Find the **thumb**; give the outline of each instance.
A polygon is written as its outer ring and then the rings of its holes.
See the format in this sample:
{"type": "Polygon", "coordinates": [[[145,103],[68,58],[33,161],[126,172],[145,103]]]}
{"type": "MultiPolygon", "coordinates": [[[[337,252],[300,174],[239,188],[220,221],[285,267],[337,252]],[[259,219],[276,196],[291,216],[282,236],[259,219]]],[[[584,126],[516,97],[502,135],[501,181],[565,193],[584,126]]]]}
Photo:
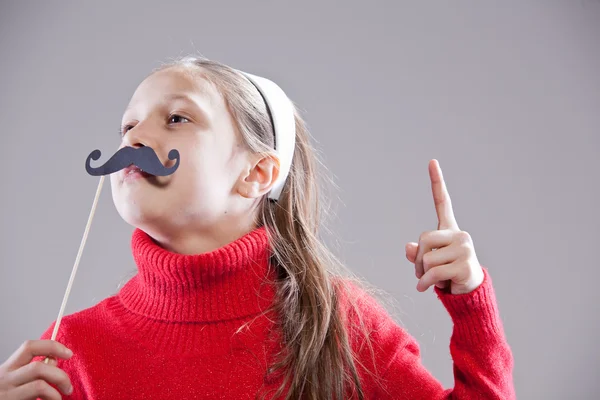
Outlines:
{"type": "Polygon", "coordinates": [[[416,259],[417,251],[418,247],[418,243],[412,242],[410,242],[406,244],[405,248],[406,254],[406,258],[412,263],[414,263],[416,259]]]}

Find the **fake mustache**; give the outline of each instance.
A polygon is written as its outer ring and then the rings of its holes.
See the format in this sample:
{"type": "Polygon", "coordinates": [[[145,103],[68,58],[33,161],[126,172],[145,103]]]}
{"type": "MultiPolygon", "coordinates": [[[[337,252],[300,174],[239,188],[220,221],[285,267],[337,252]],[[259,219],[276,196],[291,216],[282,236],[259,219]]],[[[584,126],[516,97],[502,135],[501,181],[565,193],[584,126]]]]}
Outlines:
{"type": "Polygon", "coordinates": [[[180,161],[180,156],[178,150],[172,149],[167,156],[171,160],[177,160],[174,166],[168,168],[163,165],[153,149],[148,146],[137,148],[127,146],[120,149],[103,165],[95,168],[90,165],[90,159],[97,160],[102,156],[100,150],[96,149],[89,154],[86,160],[86,169],[89,174],[94,176],[107,175],[116,172],[133,164],[145,172],[157,176],[164,176],[172,174],[178,168],[180,161]]]}

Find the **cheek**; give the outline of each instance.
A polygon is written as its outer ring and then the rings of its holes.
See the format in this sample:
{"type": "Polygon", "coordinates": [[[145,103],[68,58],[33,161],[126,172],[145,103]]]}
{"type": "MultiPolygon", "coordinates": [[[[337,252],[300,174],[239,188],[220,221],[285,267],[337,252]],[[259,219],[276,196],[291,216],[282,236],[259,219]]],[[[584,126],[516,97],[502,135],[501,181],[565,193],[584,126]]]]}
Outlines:
{"type": "Polygon", "coordinates": [[[218,152],[202,151],[198,151],[188,156],[187,162],[183,162],[183,156],[180,167],[181,171],[176,171],[175,174],[180,173],[177,180],[178,193],[199,198],[208,199],[210,198],[221,199],[230,192],[232,185],[232,180],[230,172],[222,156],[218,152]]]}

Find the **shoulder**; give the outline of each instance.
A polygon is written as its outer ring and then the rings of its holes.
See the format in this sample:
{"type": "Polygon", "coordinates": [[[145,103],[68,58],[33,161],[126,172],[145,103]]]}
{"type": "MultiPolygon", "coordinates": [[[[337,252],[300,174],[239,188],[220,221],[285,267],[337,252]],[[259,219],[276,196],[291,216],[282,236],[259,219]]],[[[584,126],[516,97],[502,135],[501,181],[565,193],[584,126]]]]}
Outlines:
{"type": "Polygon", "coordinates": [[[378,297],[385,292],[374,287],[349,278],[336,278],[334,282],[338,299],[339,310],[346,322],[347,331],[354,350],[362,361],[373,366],[380,372],[385,371],[392,361],[403,354],[412,355],[420,353],[417,341],[402,327],[394,319],[378,297]]]}
{"type": "Polygon", "coordinates": [[[335,277],[333,281],[338,301],[339,310],[348,320],[349,324],[361,320],[371,328],[378,328],[382,325],[395,323],[389,312],[377,297],[381,297],[383,291],[363,282],[353,278],[341,277],[335,277]]]}
{"type": "MultiPolygon", "coordinates": [[[[57,335],[55,340],[70,348],[75,352],[81,343],[88,342],[93,335],[98,333],[103,324],[104,311],[109,303],[114,301],[114,296],[106,298],[92,306],[62,317],[59,326],[57,335]]],[[[57,320],[53,320],[40,337],[41,340],[51,339],[57,320]]]]}
{"type": "MultiPolygon", "coordinates": [[[[69,359],[58,358],[56,366],[67,373],[73,385],[75,393],[85,393],[85,389],[83,377],[86,373],[86,366],[89,354],[94,352],[94,348],[100,341],[99,339],[110,329],[107,323],[106,310],[109,303],[115,300],[113,295],[92,306],[71,314],[62,317],[59,326],[58,332],[55,340],[73,351],[74,355],[69,359]]],[[[57,321],[55,319],[41,335],[39,339],[46,340],[51,339],[53,331],[57,321]]],[[[35,356],[31,362],[42,361],[47,357],[44,356],[35,356]]],[[[86,398],[77,396],[72,398],[86,398]]]]}
{"type": "MultiPolygon", "coordinates": [[[[98,328],[103,325],[102,320],[103,310],[108,302],[113,298],[109,297],[90,307],[62,317],[60,322],[55,340],[73,351],[73,356],[67,360],[58,357],[56,366],[67,373],[74,388],[74,392],[73,396],[68,398],[84,398],[85,388],[82,375],[85,375],[84,358],[84,354],[89,350],[89,346],[96,342],[94,336],[102,335],[102,330],[98,328]]],[[[40,336],[40,340],[47,340],[51,339],[57,320],[54,320],[40,336]]],[[[42,362],[47,357],[43,356],[34,356],[31,362],[42,362]]],[[[51,385],[56,389],[58,387],[51,385]]]]}

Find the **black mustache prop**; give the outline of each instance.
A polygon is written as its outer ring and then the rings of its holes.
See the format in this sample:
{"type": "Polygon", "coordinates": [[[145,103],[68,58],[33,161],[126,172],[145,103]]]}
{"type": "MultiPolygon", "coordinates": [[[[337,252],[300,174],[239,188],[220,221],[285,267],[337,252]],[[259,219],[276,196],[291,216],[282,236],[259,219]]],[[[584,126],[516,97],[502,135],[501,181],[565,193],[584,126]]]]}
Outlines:
{"type": "Polygon", "coordinates": [[[148,146],[137,148],[127,146],[120,149],[102,166],[95,168],[91,167],[90,163],[90,159],[97,160],[101,157],[101,151],[97,149],[91,152],[86,159],[86,169],[89,174],[94,176],[107,175],[120,170],[133,164],[145,172],[153,175],[162,176],[170,175],[178,168],[180,161],[180,156],[178,150],[172,149],[167,156],[171,160],[177,160],[173,167],[168,168],[163,165],[153,149],[148,146]]]}

